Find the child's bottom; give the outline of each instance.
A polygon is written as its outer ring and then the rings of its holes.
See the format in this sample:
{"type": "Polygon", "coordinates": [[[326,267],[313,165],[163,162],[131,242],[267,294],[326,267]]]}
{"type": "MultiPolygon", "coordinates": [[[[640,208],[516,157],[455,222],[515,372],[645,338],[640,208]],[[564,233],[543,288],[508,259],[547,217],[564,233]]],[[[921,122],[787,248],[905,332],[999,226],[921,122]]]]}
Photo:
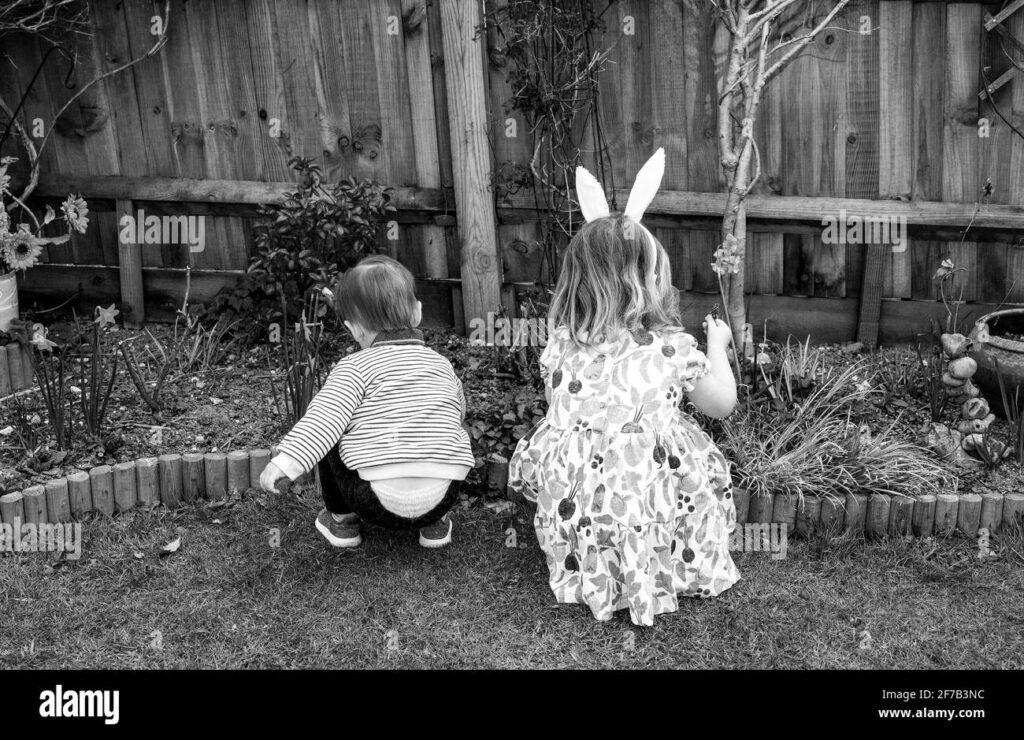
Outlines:
{"type": "Polygon", "coordinates": [[[344,465],[336,448],[332,448],[318,464],[318,469],[325,506],[330,513],[338,515],[356,513],[364,520],[382,527],[393,529],[419,529],[437,522],[454,506],[461,490],[461,481],[451,481],[444,497],[434,508],[422,515],[414,518],[407,518],[396,514],[384,508],[369,482],[360,478],[357,472],[349,469],[344,465]]]}

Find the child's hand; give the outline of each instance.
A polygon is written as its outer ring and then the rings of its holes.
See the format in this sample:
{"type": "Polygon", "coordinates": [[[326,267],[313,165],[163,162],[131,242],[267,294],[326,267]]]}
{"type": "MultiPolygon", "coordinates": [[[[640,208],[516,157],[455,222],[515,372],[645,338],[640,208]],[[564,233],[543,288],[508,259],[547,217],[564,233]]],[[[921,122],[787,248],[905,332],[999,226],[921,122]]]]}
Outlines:
{"type": "MultiPolygon", "coordinates": [[[[287,476],[272,462],[269,462],[260,477],[260,485],[263,490],[272,493],[280,492],[276,485],[280,480],[284,479],[285,483],[290,482],[287,476]]],[[[281,487],[286,489],[287,485],[281,487]]]]}
{"type": "Polygon", "coordinates": [[[710,314],[705,317],[704,327],[707,338],[707,344],[709,348],[716,347],[724,349],[733,341],[732,333],[728,326],[724,321],[715,318],[710,314]]]}

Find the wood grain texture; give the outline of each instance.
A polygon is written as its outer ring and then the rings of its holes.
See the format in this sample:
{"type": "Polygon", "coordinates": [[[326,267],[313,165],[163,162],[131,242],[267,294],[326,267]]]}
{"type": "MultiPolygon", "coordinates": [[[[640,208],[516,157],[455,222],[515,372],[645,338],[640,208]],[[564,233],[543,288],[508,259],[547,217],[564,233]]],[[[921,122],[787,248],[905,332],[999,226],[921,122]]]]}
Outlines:
{"type": "MultiPolygon", "coordinates": [[[[415,185],[425,188],[438,188],[442,185],[436,127],[436,112],[426,0],[402,0],[401,7],[404,33],[403,40],[405,47],[404,54],[408,84],[412,145],[415,164],[415,185]]],[[[445,277],[449,276],[444,229],[438,226],[427,226],[422,231],[424,274],[429,277],[445,277]]],[[[496,133],[496,142],[508,141],[500,128],[496,133]]],[[[489,78],[493,89],[495,75],[489,78]]]]}
{"type": "Polygon", "coordinates": [[[500,303],[501,265],[498,250],[493,196],[490,188],[492,171],[489,145],[486,136],[486,104],[483,72],[484,42],[476,36],[475,30],[480,22],[480,8],[474,3],[466,4],[450,0],[440,0],[444,41],[446,82],[450,103],[452,152],[462,256],[461,267],[464,314],[467,323],[476,318],[484,318],[500,303]]]}
{"type": "MultiPolygon", "coordinates": [[[[913,187],[913,107],[914,101],[913,78],[913,3],[908,0],[879,3],[878,58],[885,62],[878,65],[879,75],[878,95],[879,131],[878,195],[882,198],[910,199],[913,187]]],[[[883,294],[887,297],[910,298],[912,293],[911,252],[909,248],[903,251],[889,252],[883,294]]]]}

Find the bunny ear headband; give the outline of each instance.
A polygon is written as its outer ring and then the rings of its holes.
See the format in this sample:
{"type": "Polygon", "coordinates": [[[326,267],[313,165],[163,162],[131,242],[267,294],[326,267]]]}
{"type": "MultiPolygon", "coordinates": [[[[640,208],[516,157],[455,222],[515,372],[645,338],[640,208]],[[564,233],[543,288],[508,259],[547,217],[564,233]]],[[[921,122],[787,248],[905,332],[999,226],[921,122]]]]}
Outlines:
{"type": "MultiPolygon", "coordinates": [[[[652,201],[660,186],[663,177],[665,165],[665,155],[664,148],[659,148],[642,167],[638,173],[630,193],[624,215],[636,222],[640,222],[645,211],[652,201]]],[[[577,196],[582,214],[587,222],[610,216],[610,210],[603,188],[596,178],[585,168],[578,166],[576,170],[576,184],[577,196]]]]}

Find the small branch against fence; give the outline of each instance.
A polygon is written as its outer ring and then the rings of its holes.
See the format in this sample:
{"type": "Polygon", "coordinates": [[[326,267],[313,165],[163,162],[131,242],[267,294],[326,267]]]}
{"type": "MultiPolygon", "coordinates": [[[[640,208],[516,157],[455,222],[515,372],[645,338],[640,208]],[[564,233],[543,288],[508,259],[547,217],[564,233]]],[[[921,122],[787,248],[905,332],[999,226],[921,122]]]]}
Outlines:
{"type": "MultiPolygon", "coordinates": [[[[55,122],[86,92],[99,82],[119,73],[157,54],[166,45],[170,19],[170,0],[165,0],[161,30],[154,43],[147,52],[112,69],[98,75],[78,89],[52,117],[55,122]]],[[[45,134],[37,147],[26,147],[29,157],[29,181],[20,196],[22,200],[27,199],[37,186],[42,153],[56,127],[52,125],[46,127],[45,134]]],[[[15,126],[23,143],[30,142],[20,123],[15,126]]],[[[0,106],[9,117],[14,118],[10,109],[0,96],[0,106]]],[[[44,6],[64,5],[62,2],[55,3],[48,1],[43,3],[44,6]]],[[[22,1],[16,0],[16,4],[22,1]]]]}

